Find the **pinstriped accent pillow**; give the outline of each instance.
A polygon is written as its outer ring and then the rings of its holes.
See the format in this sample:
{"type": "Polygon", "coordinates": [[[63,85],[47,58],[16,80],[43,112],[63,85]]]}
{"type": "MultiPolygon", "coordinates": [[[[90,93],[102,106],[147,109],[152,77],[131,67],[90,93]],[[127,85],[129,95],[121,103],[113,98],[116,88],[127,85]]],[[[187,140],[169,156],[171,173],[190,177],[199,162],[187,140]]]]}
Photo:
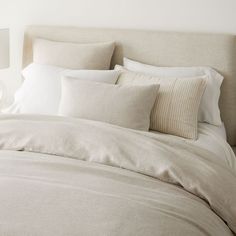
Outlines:
{"type": "Polygon", "coordinates": [[[202,96],[206,86],[206,76],[195,77],[190,79],[188,78],[162,78],[154,77],[147,75],[139,73],[128,71],[117,65],[116,69],[119,69],[123,71],[118,78],[117,83],[121,85],[130,85],[159,84],[160,86],[154,106],[152,110],[151,117],[150,129],[165,133],[183,137],[191,139],[197,139],[198,135],[198,112],[202,96]]]}

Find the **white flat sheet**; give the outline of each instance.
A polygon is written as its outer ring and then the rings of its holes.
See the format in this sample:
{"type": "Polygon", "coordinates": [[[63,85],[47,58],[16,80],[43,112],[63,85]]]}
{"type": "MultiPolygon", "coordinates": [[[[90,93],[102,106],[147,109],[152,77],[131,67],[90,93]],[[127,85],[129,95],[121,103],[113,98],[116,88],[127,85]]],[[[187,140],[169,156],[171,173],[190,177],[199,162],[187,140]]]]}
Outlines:
{"type": "Polygon", "coordinates": [[[199,135],[198,140],[194,141],[190,140],[189,142],[197,144],[198,146],[206,149],[214,153],[218,156],[223,158],[228,156],[227,153],[232,150],[231,149],[226,143],[226,133],[225,129],[223,125],[219,127],[213,125],[200,123],[199,126],[198,131],[199,129],[199,135]]]}
{"type": "Polygon", "coordinates": [[[205,123],[200,123],[198,124],[199,130],[199,134],[202,135],[204,133],[208,131],[215,133],[215,135],[219,136],[225,140],[227,139],[226,135],[226,131],[225,127],[223,123],[222,124],[221,126],[217,126],[205,123]]]}
{"type": "MultiPolygon", "coordinates": [[[[214,153],[217,159],[220,159],[225,162],[230,166],[235,168],[236,164],[235,165],[235,160],[232,149],[226,140],[226,132],[224,124],[221,125],[223,126],[216,126],[204,123],[199,123],[198,132],[199,130],[199,135],[197,140],[193,140],[181,138],[182,137],[172,136],[174,137],[180,141],[193,144],[199,146],[197,147],[203,148],[209,151],[214,153]]],[[[154,131],[151,131],[150,133],[167,136],[171,136],[173,135],[162,134],[158,132],[154,131]]]]}

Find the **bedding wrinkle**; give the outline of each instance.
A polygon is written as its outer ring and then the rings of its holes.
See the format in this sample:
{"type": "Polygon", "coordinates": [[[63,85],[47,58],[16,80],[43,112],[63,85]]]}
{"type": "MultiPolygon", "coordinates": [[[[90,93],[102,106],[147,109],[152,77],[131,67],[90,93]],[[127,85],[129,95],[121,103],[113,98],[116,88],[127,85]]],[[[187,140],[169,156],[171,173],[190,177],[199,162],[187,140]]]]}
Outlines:
{"type": "MultiPolygon", "coordinates": [[[[163,235],[232,235],[230,229],[236,233],[236,177],[235,170],[226,162],[219,158],[212,152],[178,137],[133,130],[99,122],[80,119],[62,117],[30,115],[0,115],[0,187],[4,187],[4,191],[0,196],[0,201],[7,204],[0,205],[0,223],[6,220],[8,227],[13,221],[32,231],[30,235],[34,235],[35,221],[41,226],[48,225],[41,229],[42,235],[76,235],[94,235],[98,232],[105,232],[109,235],[155,235],[156,231],[163,235]],[[11,209],[14,205],[19,214],[14,216],[11,209]],[[55,231],[55,223],[62,232],[55,231]],[[55,221],[46,223],[51,216],[55,221]],[[37,216],[32,209],[39,209],[37,216]],[[28,204],[26,213],[23,208],[28,204]],[[16,150],[25,150],[17,153],[16,150]],[[75,229],[72,234],[71,228],[75,229]]],[[[18,224],[20,233],[22,228],[18,224]]]]}

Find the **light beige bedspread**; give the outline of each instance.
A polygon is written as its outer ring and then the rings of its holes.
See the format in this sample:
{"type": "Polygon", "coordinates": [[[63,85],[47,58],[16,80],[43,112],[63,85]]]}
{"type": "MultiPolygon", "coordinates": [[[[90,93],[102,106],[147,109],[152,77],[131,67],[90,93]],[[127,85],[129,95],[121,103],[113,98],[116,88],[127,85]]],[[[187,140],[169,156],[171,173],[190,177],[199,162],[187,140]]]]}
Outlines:
{"type": "Polygon", "coordinates": [[[106,235],[218,235],[232,235],[230,229],[236,233],[236,185],[235,160],[224,162],[212,153],[180,139],[126,129],[98,122],[59,117],[24,115],[2,115],[0,119],[0,172],[0,235],[18,236],[25,235],[35,236],[106,235]]]}

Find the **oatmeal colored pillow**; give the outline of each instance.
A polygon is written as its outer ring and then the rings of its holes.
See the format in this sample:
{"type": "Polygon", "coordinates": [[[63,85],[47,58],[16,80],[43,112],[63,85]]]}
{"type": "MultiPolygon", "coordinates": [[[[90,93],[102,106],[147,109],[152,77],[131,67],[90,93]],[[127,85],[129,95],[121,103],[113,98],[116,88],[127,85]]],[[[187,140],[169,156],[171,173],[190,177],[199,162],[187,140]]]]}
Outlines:
{"type": "Polygon", "coordinates": [[[33,49],[33,62],[40,64],[47,65],[56,66],[65,68],[70,69],[77,69],[106,70],[110,68],[110,64],[111,58],[113,54],[115,43],[113,42],[95,43],[85,44],[64,42],[60,42],[42,39],[38,38],[34,40],[33,49]]]}
{"type": "Polygon", "coordinates": [[[62,94],[59,109],[59,115],[94,120],[108,123],[132,129],[147,131],[149,130],[150,122],[150,114],[157,96],[159,85],[149,85],[137,86],[133,85],[129,86],[116,85],[93,82],[87,82],[76,79],[63,77],[62,80],[62,94]]]}

